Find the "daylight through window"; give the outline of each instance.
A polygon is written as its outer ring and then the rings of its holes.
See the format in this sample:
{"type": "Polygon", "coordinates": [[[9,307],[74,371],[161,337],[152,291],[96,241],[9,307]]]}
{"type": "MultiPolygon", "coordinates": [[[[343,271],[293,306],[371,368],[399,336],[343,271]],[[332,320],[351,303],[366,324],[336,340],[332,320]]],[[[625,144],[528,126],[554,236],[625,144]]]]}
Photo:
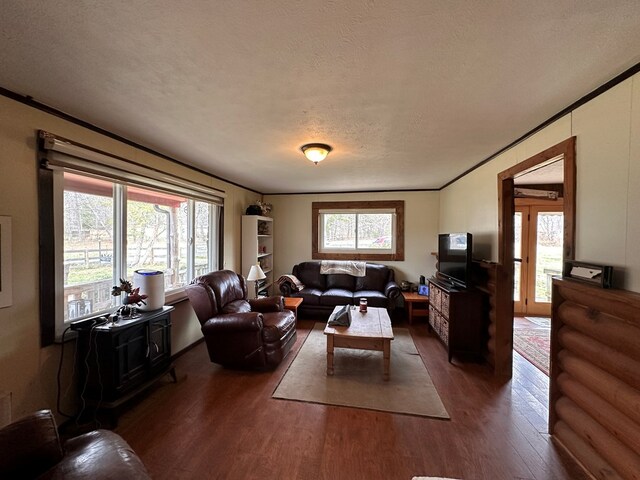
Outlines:
{"type": "Polygon", "coordinates": [[[314,227],[313,238],[313,259],[348,259],[397,260],[403,256],[404,202],[371,201],[373,202],[314,202],[312,207],[314,227]]]}
{"type": "Polygon", "coordinates": [[[338,252],[370,250],[392,252],[394,212],[348,213],[326,212],[320,211],[323,225],[322,232],[322,252],[334,251],[338,252]]]}
{"type": "Polygon", "coordinates": [[[193,277],[214,269],[211,253],[215,236],[214,205],[173,194],[117,184],[106,180],[64,172],[63,221],[64,320],[67,321],[108,310],[116,305],[116,299],[109,293],[120,277],[132,278],[135,270],[148,269],[164,271],[165,291],[172,291],[185,285],[193,277]],[[125,239],[126,249],[119,250],[117,246],[120,235],[125,239]]]}
{"type": "Polygon", "coordinates": [[[112,287],[119,284],[121,277],[132,282],[135,270],[144,269],[158,270],[164,273],[165,303],[172,303],[186,297],[183,287],[196,276],[218,269],[222,256],[222,231],[224,192],[189,179],[167,174],[160,170],[40,131],[39,159],[40,301],[41,342],[45,346],[60,338],[69,321],[109,313],[119,306],[121,298],[111,296],[112,287]]]}

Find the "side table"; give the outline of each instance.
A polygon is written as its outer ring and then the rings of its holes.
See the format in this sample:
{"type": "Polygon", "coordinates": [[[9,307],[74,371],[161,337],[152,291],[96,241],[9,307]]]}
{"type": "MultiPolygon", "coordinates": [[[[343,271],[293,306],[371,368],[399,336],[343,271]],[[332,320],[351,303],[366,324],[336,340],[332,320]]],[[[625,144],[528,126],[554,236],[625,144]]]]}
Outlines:
{"type": "Polygon", "coordinates": [[[297,325],[297,322],[298,318],[297,311],[298,307],[302,304],[303,300],[302,298],[292,297],[284,297],[284,308],[290,310],[294,313],[295,320],[297,325]]]}
{"type": "Polygon", "coordinates": [[[426,296],[411,292],[402,292],[402,297],[403,295],[405,305],[408,311],[408,318],[409,324],[412,324],[414,317],[424,317],[428,318],[429,314],[429,298],[426,296]]]}

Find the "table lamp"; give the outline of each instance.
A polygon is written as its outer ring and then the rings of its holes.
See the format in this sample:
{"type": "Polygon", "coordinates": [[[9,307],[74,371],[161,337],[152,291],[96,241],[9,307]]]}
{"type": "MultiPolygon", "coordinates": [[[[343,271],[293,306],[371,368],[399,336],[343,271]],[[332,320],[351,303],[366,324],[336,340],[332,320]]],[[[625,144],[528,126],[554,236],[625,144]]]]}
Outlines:
{"type": "Polygon", "coordinates": [[[247,279],[249,281],[253,281],[255,286],[255,298],[258,298],[259,286],[257,280],[261,280],[266,278],[266,276],[259,265],[257,264],[251,266],[247,279]]]}

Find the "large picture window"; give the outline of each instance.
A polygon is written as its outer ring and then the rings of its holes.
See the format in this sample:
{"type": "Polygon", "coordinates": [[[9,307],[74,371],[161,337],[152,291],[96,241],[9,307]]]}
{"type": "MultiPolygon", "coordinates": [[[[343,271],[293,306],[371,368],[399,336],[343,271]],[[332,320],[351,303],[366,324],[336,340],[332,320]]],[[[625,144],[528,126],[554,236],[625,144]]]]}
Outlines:
{"type": "Polygon", "coordinates": [[[312,207],[313,224],[312,245],[312,255],[314,259],[386,260],[404,260],[404,201],[370,201],[368,202],[313,202],[312,207]]]}
{"type": "Polygon", "coordinates": [[[48,335],[43,334],[43,345],[51,342],[72,321],[109,312],[119,306],[120,298],[111,296],[112,286],[119,284],[119,278],[132,279],[135,271],[141,269],[159,270],[164,273],[166,301],[171,303],[186,297],[183,288],[194,277],[219,268],[221,249],[222,202],[215,195],[210,202],[204,193],[196,191],[191,196],[187,187],[175,188],[161,182],[127,182],[125,173],[102,168],[97,174],[91,162],[84,164],[75,157],[54,156],[47,156],[40,170],[41,286],[41,319],[48,335]]]}

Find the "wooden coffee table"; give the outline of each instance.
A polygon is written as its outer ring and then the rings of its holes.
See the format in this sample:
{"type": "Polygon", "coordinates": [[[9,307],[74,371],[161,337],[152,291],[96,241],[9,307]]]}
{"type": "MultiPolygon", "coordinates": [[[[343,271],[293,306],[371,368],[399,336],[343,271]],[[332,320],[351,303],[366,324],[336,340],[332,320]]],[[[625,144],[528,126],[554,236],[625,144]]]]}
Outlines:
{"type": "MultiPolygon", "coordinates": [[[[324,333],[327,337],[327,375],[334,375],[334,348],[348,348],[379,351],[383,351],[383,380],[389,380],[391,342],[394,338],[388,311],[384,308],[369,307],[367,313],[360,313],[357,307],[353,307],[351,325],[347,327],[334,327],[326,326],[324,333]]],[[[343,307],[336,305],[334,312],[343,307]]]]}

